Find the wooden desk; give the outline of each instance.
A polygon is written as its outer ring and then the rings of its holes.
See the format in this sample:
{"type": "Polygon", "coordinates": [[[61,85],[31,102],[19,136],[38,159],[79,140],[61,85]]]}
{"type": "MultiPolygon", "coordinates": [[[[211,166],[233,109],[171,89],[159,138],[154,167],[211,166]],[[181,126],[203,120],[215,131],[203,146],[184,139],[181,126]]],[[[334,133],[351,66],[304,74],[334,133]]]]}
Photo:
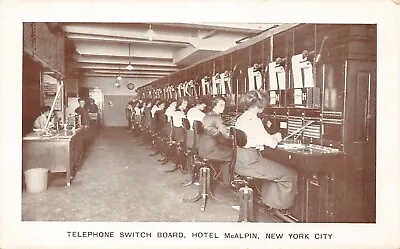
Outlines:
{"type": "Polygon", "coordinates": [[[266,149],[261,153],[263,157],[280,163],[293,168],[298,172],[298,190],[295,203],[291,210],[291,217],[298,222],[345,222],[345,201],[346,199],[344,190],[346,185],[345,166],[345,153],[338,151],[325,151],[311,148],[307,146],[303,148],[289,148],[281,146],[275,149],[266,149]]]}
{"type": "Polygon", "coordinates": [[[43,132],[32,132],[23,137],[23,170],[34,168],[48,168],[52,172],[66,172],[66,183],[69,187],[72,178],[84,152],[84,140],[85,128],[78,128],[75,132],[69,131],[62,131],[52,132],[50,136],[46,136],[43,132]]]}

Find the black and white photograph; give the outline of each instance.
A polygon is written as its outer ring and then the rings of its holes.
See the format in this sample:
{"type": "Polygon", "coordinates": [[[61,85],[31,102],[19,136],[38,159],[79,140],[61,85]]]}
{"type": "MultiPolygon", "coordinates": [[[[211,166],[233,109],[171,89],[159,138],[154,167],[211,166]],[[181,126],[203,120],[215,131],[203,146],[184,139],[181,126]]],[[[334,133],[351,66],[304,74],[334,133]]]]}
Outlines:
{"type": "MultiPolygon", "coordinates": [[[[380,240],[384,239],[383,223],[391,228],[387,246],[391,248],[398,237],[390,237],[397,225],[389,226],[385,221],[392,211],[394,220],[399,218],[398,202],[399,186],[380,178],[381,172],[398,166],[398,161],[390,164],[381,161],[386,153],[398,158],[398,144],[390,145],[398,134],[398,126],[392,137],[381,137],[377,129],[386,130],[398,124],[398,105],[391,111],[384,93],[390,94],[390,83],[381,82],[380,70],[386,70],[396,64],[380,56],[381,25],[375,20],[343,18],[339,21],[261,19],[241,18],[229,20],[149,19],[120,20],[43,18],[34,15],[13,25],[17,34],[18,66],[13,84],[17,84],[17,107],[7,106],[7,113],[1,117],[14,116],[18,123],[17,137],[8,139],[18,160],[8,161],[1,174],[7,174],[7,167],[12,167],[13,197],[16,222],[27,231],[37,230],[27,237],[44,236],[39,229],[51,230],[55,237],[67,241],[64,248],[87,247],[93,241],[105,248],[116,243],[137,248],[153,240],[155,248],[172,247],[172,243],[197,244],[197,248],[217,248],[213,241],[235,248],[282,247],[279,240],[305,248],[347,243],[337,238],[347,238],[353,247],[363,236],[352,237],[344,230],[367,229],[380,240]],[[382,206],[383,192],[393,196],[392,208],[382,206]],[[385,108],[386,122],[381,122],[381,110],[385,108]]],[[[49,247],[52,242],[48,241],[41,248],[49,247]]]]}
{"type": "Polygon", "coordinates": [[[376,24],[262,24],[130,23],[26,23],[22,24],[24,44],[22,93],[23,151],[23,174],[25,186],[22,196],[22,221],[170,221],[293,222],[375,222],[376,150],[376,24]]]}

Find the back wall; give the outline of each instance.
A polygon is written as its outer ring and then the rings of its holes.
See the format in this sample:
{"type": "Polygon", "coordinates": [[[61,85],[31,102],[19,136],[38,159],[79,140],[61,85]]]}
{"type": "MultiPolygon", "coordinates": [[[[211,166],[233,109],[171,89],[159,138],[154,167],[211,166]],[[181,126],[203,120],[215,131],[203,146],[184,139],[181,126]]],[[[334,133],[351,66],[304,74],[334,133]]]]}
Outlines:
{"type": "Polygon", "coordinates": [[[98,88],[102,90],[104,98],[103,115],[103,126],[127,126],[127,121],[125,117],[125,109],[128,101],[131,100],[136,99],[136,88],[151,82],[155,80],[155,78],[123,78],[120,82],[119,80],[120,86],[119,87],[115,87],[116,77],[86,77],[79,79],[79,87],[98,88]],[[129,90],[126,85],[130,82],[135,83],[135,90],[129,90]]]}

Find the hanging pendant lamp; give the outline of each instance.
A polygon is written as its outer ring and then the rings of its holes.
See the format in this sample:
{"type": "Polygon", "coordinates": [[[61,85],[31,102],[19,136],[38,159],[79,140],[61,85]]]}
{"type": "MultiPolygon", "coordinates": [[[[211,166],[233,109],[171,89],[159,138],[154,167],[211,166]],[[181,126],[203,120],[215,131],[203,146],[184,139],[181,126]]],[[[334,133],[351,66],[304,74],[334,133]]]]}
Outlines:
{"type": "Polygon", "coordinates": [[[120,69],[117,77],[117,80],[120,81],[122,80],[122,75],[121,77],[120,69]]]}
{"type": "Polygon", "coordinates": [[[129,62],[126,68],[126,69],[130,71],[133,70],[133,67],[130,62],[131,55],[130,54],[130,42],[129,45],[129,62]]]}
{"type": "Polygon", "coordinates": [[[152,28],[151,24],[149,24],[149,28],[147,32],[146,31],[146,35],[150,42],[151,41],[152,41],[155,35],[155,33],[152,28]]]}

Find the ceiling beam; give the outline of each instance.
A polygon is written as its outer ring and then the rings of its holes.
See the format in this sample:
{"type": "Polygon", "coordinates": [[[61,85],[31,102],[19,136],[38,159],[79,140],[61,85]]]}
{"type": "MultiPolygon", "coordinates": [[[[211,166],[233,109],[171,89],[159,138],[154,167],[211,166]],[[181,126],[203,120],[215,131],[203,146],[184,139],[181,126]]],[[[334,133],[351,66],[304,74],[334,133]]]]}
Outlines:
{"type": "Polygon", "coordinates": [[[162,66],[173,67],[177,66],[172,62],[172,59],[152,58],[148,57],[144,58],[139,58],[137,57],[129,59],[128,57],[108,56],[86,55],[80,55],[76,54],[75,56],[74,54],[74,59],[79,63],[98,63],[113,64],[117,64],[128,65],[129,61],[133,64],[138,65],[146,65],[162,66]]]}
{"type": "MultiPolygon", "coordinates": [[[[126,68],[127,64],[123,64],[101,63],[74,63],[71,65],[75,68],[99,69],[107,68],[112,69],[126,68]]],[[[175,71],[179,69],[178,67],[174,66],[163,66],[147,64],[134,64],[130,63],[134,68],[135,69],[143,70],[147,69],[151,70],[168,71],[175,71]]]]}
{"type": "MultiPolygon", "coordinates": [[[[122,27],[117,24],[112,26],[108,25],[96,24],[86,24],[68,24],[64,25],[63,29],[65,33],[75,33],[95,35],[116,37],[123,37],[127,38],[145,40],[150,40],[146,33],[149,28],[128,28],[122,27]]],[[[178,33],[173,30],[169,30],[169,32],[163,31],[158,31],[152,28],[155,34],[152,40],[154,41],[169,42],[186,43],[184,44],[191,43],[192,37],[191,33],[186,32],[182,32],[178,33]]]]}
{"type": "MultiPolygon", "coordinates": [[[[112,58],[119,59],[129,59],[129,56],[120,55],[104,54],[96,54],[92,52],[88,52],[90,53],[80,53],[78,54],[84,57],[101,58],[108,59],[112,58]]],[[[169,62],[167,61],[172,61],[172,57],[165,57],[147,56],[131,56],[131,61],[136,60],[149,60],[160,61],[164,61],[169,62]]]]}
{"type": "Polygon", "coordinates": [[[215,35],[218,31],[219,30],[211,30],[211,31],[207,33],[200,38],[205,39],[206,39],[211,37],[215,35]]]}
{"type": "Polygon", "coordinates": [[[104,73],[119,73],[121,72],[129,74],[143,73],[147,73],[168,74],[166,75],[173,73],[171,72],[175,72],[175,70],[173,71],[164,71],[148,70],[136,69],[132,70],[120,69],[109,69],[103,68],[105,69],[86,69],[87,72],[91,72],[104,73]]]}
{"type": "Polygon", "coordinates": [[[145,75],[160,76],[166,76],[170,74],[166,73],[129,73],[123,72],[119,73],[111,72],[103,72],[91,71],[87,71],[89,72],[84,72],[85,76],[87,74],[98,74],[114,76],[116,77],[117,75],[126,76],[141,76],[145,75]]]}
{"type": "MultiPolygon", "coordinates": [[[[166,76],[148,75],[134,75],[130,76],[126,76],[125,78],[154,78],[156,79],[165,77],[166,76]]],[[[85,73],[84,76],[89,77],[107,77],[114,78],[117,76],[113,75],[106,74],[92,73],[85,73]]]]}
{"type": "Polygon", "coordinates": [[[253,33],[257,33],[261,30],[265,29],[266,28],[264,27],[269,25],[270,24],[256,24],[236,23],[238,24],[232,23],[160,23],[156,24],[159,25],[171,27],[181,27],[197,29],[205,29],[222,31],[231,32],[245,33],[249,34],[253,33]],[[258,28],[258,27],[262,25],[264,28],[258,28]],[[239,26],[246,26],[246,28],[242,28],[239,26]]]}
{"type": "Polygon", "coordinates": [[[191,44],[187,42],[173,41],[159,41],[154,40],[150,41],[149,39],[123,37],[123,36],[100,35],[91,34],[83,33],[68,33],[66,38],[79,41],[88,41],[93,42],[97,41],[99,42],[122,43],[142,44],[151,45],[165,45],[177,47],[184,47],[189,45],[191,44]]]}
{"type": "Polygon", "coordinates": [[[88,42],[76,42],[75,47],[77,52],[82,55],[92,56],[96,56],[128,58],[153,58],[171,60],[174,50],[172,50],[160,47],[156,48],[143,47],[135,48],[131,48],[129,57],[129,45],[127,44],[123,45],[123,44],[111,46],[103,43],[95,44],[88,42]]]}

